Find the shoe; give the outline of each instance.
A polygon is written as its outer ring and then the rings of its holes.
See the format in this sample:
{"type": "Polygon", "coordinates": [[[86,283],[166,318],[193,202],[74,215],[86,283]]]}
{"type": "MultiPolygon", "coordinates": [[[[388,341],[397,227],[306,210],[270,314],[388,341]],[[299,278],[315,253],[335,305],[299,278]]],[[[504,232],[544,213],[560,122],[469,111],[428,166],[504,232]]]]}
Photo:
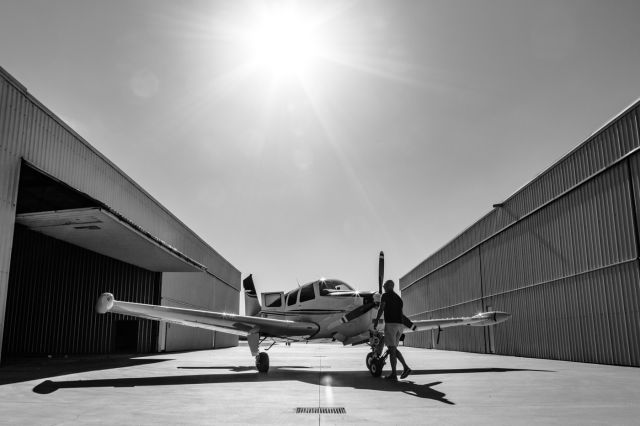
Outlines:
{"type": "Polygon", "coordinates": [[[404,369],[400,377],[402,379],[404,379],[410,375],[412,371],[411,369],[407,367],[407,368],[404,369]]]}
{"type": "Polygon", "coordinates": [[[384,379],[393,382],[397,382],[398,380],[397,376],[394,374],[390,374],[386,376],[385,375],[384,379]]]}

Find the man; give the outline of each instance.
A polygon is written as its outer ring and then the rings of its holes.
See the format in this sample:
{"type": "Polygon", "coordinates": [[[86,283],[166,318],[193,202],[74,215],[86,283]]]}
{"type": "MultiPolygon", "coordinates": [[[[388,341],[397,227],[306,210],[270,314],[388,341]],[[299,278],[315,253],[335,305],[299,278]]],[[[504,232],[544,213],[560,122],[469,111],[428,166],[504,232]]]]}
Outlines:
{"type": "Polygon", "coordinates": [[[397,374],[396,370],[397,360],[400,360],[403,366],[403,371],[401,375],[401,379],[406,378],[412,371],[408,366],[397,347],[404,330],[402,309],[403,305],[402,299],[393,291],[394,283],[392,280],[387,280],[383,286],[385,292],[382,296],[380,306],[374,324],[375,329],[383,312],[385,316],[384,343],[388,346],[392,373],[384,378],[393,381],[397,381],[397,374]]]}

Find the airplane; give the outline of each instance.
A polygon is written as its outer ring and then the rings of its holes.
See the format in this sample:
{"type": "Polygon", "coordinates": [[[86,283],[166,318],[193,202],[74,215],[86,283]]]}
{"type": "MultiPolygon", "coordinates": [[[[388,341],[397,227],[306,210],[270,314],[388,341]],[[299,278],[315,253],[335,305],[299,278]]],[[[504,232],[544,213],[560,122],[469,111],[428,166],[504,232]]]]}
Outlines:
{"type": "MultiPolygon", "coordinates": [[[[270,292],[262,294],[262,305],[258,300],[252,276],[246,277],[243,281],[246,315],[241,315],[201,310],[144,304],[116,300],[112,293],[104,293],[99,297],[95,308],[97,313],[102,314],[109,312],[238,335],[246,338],[257,369],[261,374],[269,371],[269,357],[266,351],[260,351],[260,344],[269,339],[273,342],[267,351],[278,341],[283,341],[289,346],[292,342],[321,341],[339,341],[346,345],[369,344],[370,350],[366,357],[366,367],[374,377],[380,376],[388,353],[384,353],[383,332],[373,326],[381,299],[384,270],[384,253],[380,252],[379,261],[378,292],[356,290],[341,280],[324,278],[308,283],[288,292],[270,292]]],[[[404,317],[405,333],[429,330],[438,330],[438,342],[442,329],[457,326],[489,326],[503,322],[510,318],[511,314],[499,311],[479,313],[469,317],[434,319],[412,321],[404,317]]],[[[379,324],[385,324],[382,317],[379,324]]]]}

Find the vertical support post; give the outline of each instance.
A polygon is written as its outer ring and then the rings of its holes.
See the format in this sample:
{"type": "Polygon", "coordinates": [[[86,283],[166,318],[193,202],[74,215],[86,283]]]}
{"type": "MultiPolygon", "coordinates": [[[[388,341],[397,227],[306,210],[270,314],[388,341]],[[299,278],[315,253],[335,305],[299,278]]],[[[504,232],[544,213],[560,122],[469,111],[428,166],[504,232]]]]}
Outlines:
{"type": "Polygon", "coordinates": [[[3,185],[0,185],[0,216],[0,363],[1,361],[1,349],[3,345],[3,340],[5,321],[6,306],[8,293],[9,279],[9,274],[13,244],[18,187],[20,175],[20,159],[11,155],[5,150],[1,148],[2,142],[0,140],[0,181],[3,185]]]}

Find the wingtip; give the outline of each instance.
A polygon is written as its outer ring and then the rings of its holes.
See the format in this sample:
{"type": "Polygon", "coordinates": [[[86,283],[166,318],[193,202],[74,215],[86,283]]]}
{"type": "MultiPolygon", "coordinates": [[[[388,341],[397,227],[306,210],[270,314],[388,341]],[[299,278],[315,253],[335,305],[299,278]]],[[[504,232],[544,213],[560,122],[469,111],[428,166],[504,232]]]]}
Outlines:
{"type": "Polygon", "coordinates": [[[99,297],[95,308],[97,313],[102,314],[107,312],[112,309],[114,302],[114,298],[113,294],[106,292],[108,293],[104,293],[99,297]]]}

